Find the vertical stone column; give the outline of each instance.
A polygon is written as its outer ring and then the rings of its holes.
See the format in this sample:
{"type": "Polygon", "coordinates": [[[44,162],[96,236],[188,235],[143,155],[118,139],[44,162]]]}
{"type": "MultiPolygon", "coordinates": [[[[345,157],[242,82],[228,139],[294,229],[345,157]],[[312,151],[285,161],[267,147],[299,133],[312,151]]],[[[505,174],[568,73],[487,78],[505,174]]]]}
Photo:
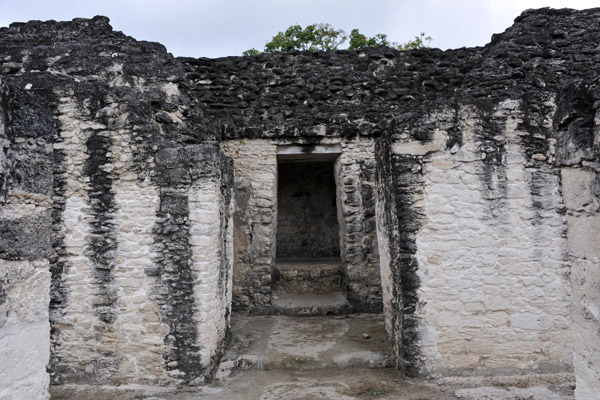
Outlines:
{"type": "Polygon", "coordinates": [[[53,383],[79,382],[84,383],[112,382],[112,378],[118,376],[121,356],[117,349],[125,341],[125,337],[116,329],[117,309],[119,293],[115,280],[117,237],[115,214],[116,206],[114,198],[111,149],[111,133],[104,124],[93,121],[89,111],[84,108],[73,98],[66,96],[59,99],[58,112],[59,131],[55,145],[55,208],[53,216],[53,248],[55,256],[51,259],[53,272],[51,317],[52,331],[52,348],[51,371],[53,383]]]}
{"type": "Polygon", "coordinates": [[[401,345],[401,330],[402,318],[399,293],[400,289],[397,284],[398,274],[394,274],[396,260],[398,256],[399,230],[398,218],[396,212],[394,193],[395,181],[392,166],[390,144],[388,138],[377,139],[376,145],[377,179],[376,217],[377,231],[377,237],[382,291],[383,311],[386,331],[396,354],[400,355],[401,345]]]}
{"type": "Polygon", "coordinates": [[[231,203],[231,168],[213,142],[195,145],[169,147],[159,150],[156,155],[155,180],[160,189],[160,203],[154,228],[155,269],[156,282],[152,297],[160,306],[160,319],[168,327],[164,341],[166,351],[163,355],[169,380],[174,383],[204,384],[210,376],[224,344],[229,328],[229,319],[231,307],[231,231],[229,227],[231,203]]]}
{"type": "Polygon", "coordinates": [[[420,356],[418,302],[419,279],[417,275],[418,265],[416,254],[416,234],[420,228],[423,211],[423,184],[421,174],[422,156],[402,153],[395,154],[386,138],[381,138],[377,145],[377,229],[380,260],[380,269],[386,330],[392,343],[397,359],[397,367],[409,376],[416,376],[423,372],[423,361],[420,356]]]}
{"type": "Polygon", "coordinates": [[[381,282],[376,229],[375,210],[376,182],[375,142],[371,137],[342,143],[342,153],[338,158],[335,164],[335,171],[339,220],[340,224],[340,242],[344,284],[348,300],[356,312],[382,312],[381,282]]]}
{"type": "Polygon", "coordinates": [[[232,198],[231,187],[222,184],[222,179],[227,180],[227,171],[223,171],[221,179],[204,179],[194,184],[190,190],[188,200],[189,208],[191,256],[191,270],[195,278],[194,299],[198,306],[197,315],[199,353],[203,368],[210,370],[215,366],[217,356],[223,348],[229,328],[229,319],[231,312],[231,290],[233,262],[232,257],[232,226],[231,221],[232,198]]]}
{"type": "Polygon", "coordinates": [[[234,185],[235,189],[234,230],[233,309],[239,311],[244,311],[256,314],[269,313],[271,309],[272,272],[274,267],[277,222],[277,146],[269,140],[258,139],[246,140],[233,140],[222,143],[222,150],[234,160],[234,185]]]}
{"type": "Polygon", "coordinates": [[[156,223],[156,215],[159,204],[159,194],[158,189],[146,173],[137,173],[131,149],[131,136],[129,131],[123,129],[112,137],[113,168],[116,178],[113,183],[115,210],[114,220],[117,243],[115,254],[114,283],[120,295],[117,301],[118,313],[113,324],[114,338],[119,337],[123,339],[118,343],[119,353],[118,373],[111,377],[112,382],[136,382],[150,384],[162,383],[167,381],[164,356],[166,349],[164,338],[168,333],[168,326],[162,321],[160,307],[153,292],[157,280],[155,260],[157,255],[153,247],[153,230],[156,223]]]}

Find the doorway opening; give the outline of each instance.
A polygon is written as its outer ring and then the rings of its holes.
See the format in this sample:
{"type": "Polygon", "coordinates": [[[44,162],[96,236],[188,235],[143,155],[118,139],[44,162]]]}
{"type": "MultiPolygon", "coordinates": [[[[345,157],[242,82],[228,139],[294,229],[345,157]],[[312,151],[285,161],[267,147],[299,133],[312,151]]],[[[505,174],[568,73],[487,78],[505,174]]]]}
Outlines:
{"type": "Polygon", "coordinates": [[[319,258],[340,259],[339,223],[337,217],[336,192],[333,161],[311,162],[278,162],[278,204],[276,250],[276,259],[319,258]]]}
{"type": "Polygon", "coordinates": [[[321,314],[342,314],[350,311],[350,306],[343,292],[342,285],[342,266],[340,254],[340,227],[334,170],[336,155],[330,154],[326,157],[292,158],[281,157],[278,161],[276,259],[273,277],[273,304],[274,312],[280,314],[310,315],[321,314]]]}

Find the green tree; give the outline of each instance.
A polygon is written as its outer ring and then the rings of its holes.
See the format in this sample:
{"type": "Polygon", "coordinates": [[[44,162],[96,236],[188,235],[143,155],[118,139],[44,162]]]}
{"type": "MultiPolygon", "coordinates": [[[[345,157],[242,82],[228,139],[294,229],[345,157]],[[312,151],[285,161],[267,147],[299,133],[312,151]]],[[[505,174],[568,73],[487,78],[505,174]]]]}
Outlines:
{"type": "Polygon", "coordinates": [[[396,46],[398,49],[403,51],[415,49],[428,48],[430,43],[433,39],[429,36],[425,36],[425,33],[421,32],[418,36],[415,36],[413,40],[396,46]]]}
{"type": "Polygon", "coordinates": [[[433,39],[429,36],[425,36],[425,33],[421,33],[412,40],[404,43],[390,42],[387,39],[387,35],[379,33],[372,37],[368,37],[360,33],[358,29],[352,29],[350,36],[350,40],[348,50],[354,50],[369,47],[387,46],[393,48],[403,51],[416,49],[427,48],[433,39]]]}
{"type": "MultiPolygon", "coordinates": [[[[323,50],[332,50],[337,49],[340,45],[346,41],[348,37],[344,31],[335,29],[329,24],[320,23],[309,25],[304,29],[299,25],[292,25],[284,32],[279,32],[265,45],[264,52],[268,53],[277,52],[286,52],[294,50],[308,50],[312,51],[323,50]]],[[[428,47],[433,38],[422,33],[413,40],[400,44],[393,42],[387,41],[387,35],[379,33],[372,37],[368,37],[360,33],[358,29],[352,29],[350,36],[350,40],[348,50],[354,50],[368,47],[387,46],[403,51],[428,47]]],[[[253,48],[242,52],[244,56],[261,54],[259,50],[253,48]]]]}
{"type": "Polygon", "coordinates": [[[358,29],[353,29],[351,32],[349,37],[350,39],[348,50],[354,50],[363,48],[367,47],[390,46],[390,43],[387,39],[387,35],[379,33],[372,37],[368,37],[360,33],[358,29]]]}

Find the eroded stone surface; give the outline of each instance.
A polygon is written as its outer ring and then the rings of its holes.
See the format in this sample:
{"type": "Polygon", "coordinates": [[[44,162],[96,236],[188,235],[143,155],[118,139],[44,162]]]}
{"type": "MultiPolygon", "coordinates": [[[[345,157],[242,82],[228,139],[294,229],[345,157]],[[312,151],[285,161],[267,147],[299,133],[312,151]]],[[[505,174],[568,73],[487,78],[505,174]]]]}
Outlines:
{"type": "MultiPolygon", "coordinates": [[[[272,313],[272,276],[276,251],[277,147],[295,145],[308,151],[318,145],[336,145],[340,150],[335,166],[343,289],[354,310],[384,312],[385,324],[401,370],[409,375],[525,373],[570,370],[572,342],[579,397],[585,399],[598,393],[598,247],[599,95],[597,42],[600,35],[600,9],[582,11],[541,9],[525,11],[512,26],[483,48],[400,52],[385,47],[352,52],[298,52],[217,59],[174,59],[160,44],[140,42],[112,30],[106,18],[20,23],[0,29],[0,200],[0,258],[8,262],[35,262],[50,268],[51,375],[53,382],[197,384],[209,378],[227,334],[231,298],[235,309],[251,313],[272,313]],[[231,219],[232,188],[235,206],[231,219]]],[[[11,285],[0,285],[0,303],[6,303],[11,285]]],[[[34,362],[29,376],[47,377],[34,362]]],[[[48,299],[39,295],[37,308],[48,299]]]]}

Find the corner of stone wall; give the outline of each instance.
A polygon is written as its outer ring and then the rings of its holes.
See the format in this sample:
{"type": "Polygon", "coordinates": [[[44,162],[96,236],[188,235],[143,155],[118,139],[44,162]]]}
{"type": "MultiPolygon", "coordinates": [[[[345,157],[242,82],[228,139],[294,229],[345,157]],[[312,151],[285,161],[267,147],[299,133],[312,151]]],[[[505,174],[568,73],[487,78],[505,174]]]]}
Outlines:
{"type": "Polygon", "coordinates": [[[234,209],[232,222],[235,227],[233,231],[234,251],[233,264],[233,310],[251,314],[271,314],[272,273],[274,266],[276,240],[277,216],[277,148],[275,143],[267,139],[224,140],[221,144],[222,151],[233,160],[234,209]]]}
{"type": "Polygon", "coordinates": [[[576,380],[575,397],[582,400],[595,399],[600,391],[600,342],[597,335],[600,330],[600,248],[600,110],[598,106],[600,99],[600,83],[596,82],[576,83],[566,86],[559,95],[558,107],[554,119],[557,143],[557,163],[561,168],[562,193],[568,225],[567,239],[570,263],[570,277],[572,288],[572,329],[573,361],[576,380]]]}
{"type": "Polygon", "coordinates": [[[127,125],[125,105],[117,102],[106,104],[103,110],[111,114],[104,122],[69,96],[65,96],[58,107],[60,130],[55,147],[55,198],[53,242],[55,252],[51,316],[53,326],[51,370],[54,384],[79,383],[116,385],[126,383],[158,385],[203,384],[208,381],[227,339],[231,299],[230,213],[231,191],[231,167],[216,143],[201,140],[193,144],[139,137],[147,133],[146,127],[127,125]]]}
{"type": "Polygon", "coordinates": [[[420,280],[417,274],[418,268],[416,256],[416,234],[421,224],[422,200],[421,157],[417,155],[394,153],[390,137],[383,137],[378,140],[375,148],[377,157],[377,195],[376,210],[377,232],[380,260],[380,269],[386,330],[394,347],[397,359],[397,367],[409,376],[420,376],[427,372],[420,353],[421,325],[419,313],[419,303],[418,292],[420,280]]]}

